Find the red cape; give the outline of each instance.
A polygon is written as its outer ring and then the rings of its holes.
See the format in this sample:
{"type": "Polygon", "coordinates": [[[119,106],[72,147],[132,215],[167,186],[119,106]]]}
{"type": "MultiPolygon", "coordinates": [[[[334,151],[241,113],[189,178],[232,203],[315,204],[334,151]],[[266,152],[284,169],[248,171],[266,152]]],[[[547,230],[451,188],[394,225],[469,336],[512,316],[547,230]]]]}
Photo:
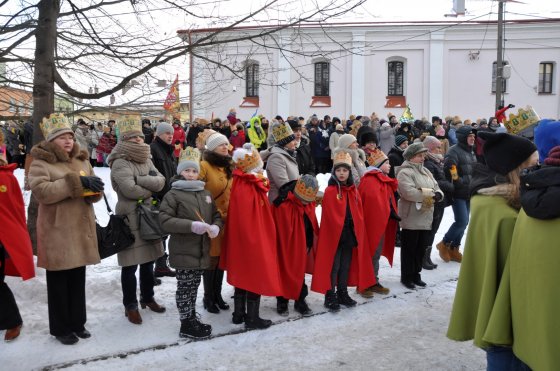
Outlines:
{"type": "Polygon", "coordinates": [[[331,274],[333,262],[338,246],[345,218],[347,199],[349,204],[354,226],[354,231],[359,245],[353,249],[353,253],[348,282],[348,286],[357,286],[359,290],[364,290],[376,283],[371,257],[368,247],[363,216],[361,200],[354,185],[341,187],[341,199],[337,198],[338,186],[331,185],[326,188],[322,203],[322,215],[313,277],[311,289],[322,294],[331,289],[331,274]]]}
{"type": "Polygon", "coordinates": [[[17,168],[17,164],[11,164],[6,166],[0,166],[0,240],[8,255],[5,261],[5,274],[9,276],[18,276],[25,280],[35,277],[32,247],[26,224],[24,205],[23,199],[18,181],[12,173],[17,168]]]}
{"type": "Polygon", "coordinates": [[[237,168],[233,172],[233,181],[226,225],[220,260],[220,268],[226,270],[228,283],[235,287],[266,296],[283,296],[278,265],[278,258],[276,242],[276,230],[267,195],[270,186],[267,179],[244,173],[237,168]]]}
{"type": "MultiPolygon", "coordinates": [[[[303,283],[308,262],[308,257],[305,231],[304,214],[308,216],[314,229],[314,235],[318,235],[319,228],[315,212],[315,202],[304,205],[291,191],[284,202],[277,207],[273,206],[273,214],[277,230],[278,259],[281,279],[282,278],[284,297],[288,299],[298,299],[303,283]]],[[[308,255],[312,256],[313,248],[308,255]]]]}
{"type": "Polygon", "coordinates": [[[398,210],[394,194],[397,190],[398,185],[398,181],[385,175],[379,170],[372,170],[365,173],[360,182],[358,189],[362,202],[367,236],[371,255],[373,256],[381,238],[385,235],[382,253],[388,260],[392,267],[395,244],[397,223],[395,219],[389,219],[390,213],[390,207],[389,202],[391,202],[396,213],[398,213],[398,210]]]}

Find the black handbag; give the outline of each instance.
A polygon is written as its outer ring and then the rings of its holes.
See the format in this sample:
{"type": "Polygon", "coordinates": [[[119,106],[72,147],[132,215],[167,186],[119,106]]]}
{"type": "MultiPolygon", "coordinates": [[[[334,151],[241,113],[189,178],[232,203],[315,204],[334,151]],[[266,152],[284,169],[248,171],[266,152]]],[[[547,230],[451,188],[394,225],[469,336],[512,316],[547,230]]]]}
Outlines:
{"type": "Polygon", "coordinates": [[[153,203],[149,205],[144,204],[143,200],[139,199],[137,205],[137,211],[139,234],[141,239],[148,241],[159,240],[167,236],[167,234],[163,232],[161,225],[159,221],[159,205],[153,203]]]}
{"type": "Polygon", "coordinates": [[[103,195],[109,215],[109,221],[106,227],[102,227],[96,221],[96,228],[98,243],[98,247],[100,258],[103,259],[113,255],[131,246],[135,242],[135,238],[130,229],[127,215],[114,215],[105,195],[104,193],[103,195]]]}

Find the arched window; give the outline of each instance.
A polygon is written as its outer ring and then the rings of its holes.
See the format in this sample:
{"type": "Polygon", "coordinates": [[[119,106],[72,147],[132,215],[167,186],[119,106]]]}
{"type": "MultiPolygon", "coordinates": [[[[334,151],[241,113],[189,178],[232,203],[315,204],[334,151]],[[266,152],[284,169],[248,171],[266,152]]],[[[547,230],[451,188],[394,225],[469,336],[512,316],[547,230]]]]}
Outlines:
{"type": "Polygon", "coordinates": [[[329,89],[330,81],[329,82],[330,74],[330,63],[327,61],[322,61],[314,63],[314,96],[326,97],[330,95],[329,89]]]}
{"type": "Polygon", "coordinates": [[[247,64],[246,69],[246,97],[259,97],[259,64],[256,62],[252,62],[247,64]]]}
{"type": "Polygon", "coordinates": [[[388,61],[388,96],[404,96],[404,62],[400,61],[388,61]]]}

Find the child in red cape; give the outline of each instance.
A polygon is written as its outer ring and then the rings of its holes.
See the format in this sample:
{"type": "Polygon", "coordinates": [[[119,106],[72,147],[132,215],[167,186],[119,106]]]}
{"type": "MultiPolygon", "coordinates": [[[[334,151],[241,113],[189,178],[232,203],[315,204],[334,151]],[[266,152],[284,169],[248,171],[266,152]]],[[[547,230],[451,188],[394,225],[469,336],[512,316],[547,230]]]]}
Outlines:
{"type": "Polygon", "coordinates": [[[263,164],[259,154],[251,144],[245,144],[243,148],[236,149],[232,155],[237,168],[233,171],[233,181],[223,244],[220,261],[220,268],[227,271],[227,282],[235,287],[234,298],[234,309],[232,321],[235,325],[245,322],[245,328],[268,328],[273,322],[259,317],[260,295],[279,296],[283,295],[279,272],[276,241],[276,231],[270,205],[266,196],[270,186],[267,178],[262,175],[263,164]]]}
{"type": "Polygon", "coordinates": [[[374,286],[358,293],[363,297],[370,298],[375,293],[387,295],[390,289],[382,286],[379,280],[379,261],[381,255],[385,256],[392,267],[397,227],[399,219],[397,212],[397,205],[394,195],[398,187],[398,181],[388,176],[391,166],[386,155],[377,147],[370,154],[367,160],[370,166],[364,175],[358,189],[362,202],[364,213],[364,218],[376,282],[374,286]]]}
{"type": "Polygon", "coordinates": [[[7,330],[4,339],[8,342],[14,340],[19,336],[23,322],[16,302],[12,292],[4,281],[5,275],[20,277],[25,280],[35,277],[32,248],[26,225],[24,205],[19,183],[12,172],[18,167],[16,163],[8,165],[0,158],[0,221],[3,231],[0,235],[0,330],[7,330]]]}
{"type": "Polygon", "coordinates": [[[310,175],[303,175],[298,179],[287,183],[279,188],[279,195],[273,202],[273,214],[277,230],[278,259],[284,294],[283,297],[277,297],[277,312],[281,315],[288,315],[288,305],[289,299],[295,299],[294,309],[304,316],[309,316],[312,312],[305,300],[308,293],[308,288],[305,282],[306,267],[308,262],[308,255],[319,232],[319,227],[315,212],[315,198],[318,191],[318,183],[315,177],[310,175]]]}
{"type": "Polygon", "coordinates": [[[338,311],[341,304],[348,307],[355,306],[356,302],[348,295],[347,286],[357,286],[359,291],[364,290],[375,283],[371,261],[371,257],[367,242],[361,200],[350,176],[352,160],[350,155],[342,150],[335,153],[333,171],[329,184],[325,191],[322,203],[322,214],[315,266],[311,289],[320,293],[325,293],[325,307],[332,311],[338,311]]]}

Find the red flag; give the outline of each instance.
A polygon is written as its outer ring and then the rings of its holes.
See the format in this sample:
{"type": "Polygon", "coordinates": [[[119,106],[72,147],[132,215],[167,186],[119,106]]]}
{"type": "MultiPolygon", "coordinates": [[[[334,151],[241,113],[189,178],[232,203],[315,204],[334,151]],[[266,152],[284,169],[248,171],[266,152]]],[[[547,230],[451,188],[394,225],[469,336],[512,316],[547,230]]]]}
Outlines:
{"type": "Polygon", "coordinates": [[[164,109],[172,113],[178,113],[180,109],[179,85],[178,80],[178,73],[176,78],[171,86],[163,106],[164,109]]]}

